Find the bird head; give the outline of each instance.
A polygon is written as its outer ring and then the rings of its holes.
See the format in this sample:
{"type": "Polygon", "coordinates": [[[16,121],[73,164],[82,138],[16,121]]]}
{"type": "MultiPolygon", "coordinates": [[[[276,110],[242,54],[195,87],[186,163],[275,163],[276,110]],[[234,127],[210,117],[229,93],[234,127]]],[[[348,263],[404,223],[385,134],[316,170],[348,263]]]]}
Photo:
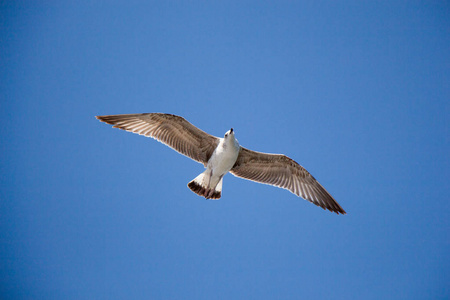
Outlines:
{"type": "Polygon", "coordinates": [[[234,136],[234,131],[232,127],[230,130],[226,132],[224,137],[227,138],[229,136],[234,136]]]}

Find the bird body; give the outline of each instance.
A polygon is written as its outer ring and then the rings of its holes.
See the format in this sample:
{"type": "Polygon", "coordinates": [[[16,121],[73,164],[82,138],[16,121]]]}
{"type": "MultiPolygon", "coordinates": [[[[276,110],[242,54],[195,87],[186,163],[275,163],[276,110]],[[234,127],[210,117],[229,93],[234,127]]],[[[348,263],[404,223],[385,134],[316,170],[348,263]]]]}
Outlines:
{"type": "Polygon", "coordinates": [[[336,201],[309,172],[296,162],[285,155],[264,153],[250,150],[240,146],[235,136],[233,128],[226,132],[223,138],[215,137],[199,129],[181,117],[176,115],[159,113],[146,113],[144,114],[132,114],[97,116],[95,117],[101,121],[110,124],[114,127],[156,139],[184,155],[204,165],[206,170],[188,183],[188,187],[194,192],[208,199],[219,199],[221,195],[224,175],[229,172],[235,176],[257,182],[283,188],[323,208],[339,214],[346,213],[336,201]]]}
{"type": "Polygon", "coordinates": [[[222,184],[224,175],[229,172],[236,162],[240,149],[239,144],[234,135],[233,128],[225,134],[225,138],[221,138],[206,166],[206,170],[187,185],[190,189],[196,193],[208,199],[219,199],[221,196],[222,184]]]}

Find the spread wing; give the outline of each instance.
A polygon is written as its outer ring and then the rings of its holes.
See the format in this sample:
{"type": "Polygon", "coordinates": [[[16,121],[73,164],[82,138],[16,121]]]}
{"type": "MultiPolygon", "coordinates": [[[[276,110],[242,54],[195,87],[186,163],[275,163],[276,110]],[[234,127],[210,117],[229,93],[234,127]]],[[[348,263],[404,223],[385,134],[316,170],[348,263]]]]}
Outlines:
{"type": "Polygon", "coordinates": [[[97,119],[108,124],[114,125],[113,128],[117,128],[149,137],[151,137],[161,142],[182,154],[196,161],[206,165],[209,159],[217,146],[219,142],[219,138],[212,136],[196,127],[181,117],[175,115],[159,113],[146,113],[142,114],[126,114],[118,115],[96,116],[97,119]]]}
{"type": "Polygon", "coordinates": [[[335,200],[320,184],[309,172],[292,159],[284,155],[263,153],[254,151],[242,147],[234,167],[229,172],[236,176],[261,183],[272,185],[289,190],[291,192],[323,208],[339,214],[347,214],[335,200]]]}

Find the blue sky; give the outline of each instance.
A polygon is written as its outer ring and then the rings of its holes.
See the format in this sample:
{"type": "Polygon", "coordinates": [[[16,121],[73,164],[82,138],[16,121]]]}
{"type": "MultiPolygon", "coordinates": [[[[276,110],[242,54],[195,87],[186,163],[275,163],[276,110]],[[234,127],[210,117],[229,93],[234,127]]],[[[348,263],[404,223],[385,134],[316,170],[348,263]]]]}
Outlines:
{"type": "Polygon", "coordinates": [[[444,299],[450,298],[449,186],[450,10],[446,2],[382,1],[374,3],[323,1],[165,1],[121,2],[83,1],[39,4],[28,1],[1,4],[0,33],[1,144],[0,235],[0,291],[3,299],[444,299]],[[203,166],[151,139],[111,128],[95,119],[95,115],[160,112],[178,114],[209,133],[220,137],[232,126],[241,145],[259,151],[286,154],[309,170],[349,214],[342,217],[324,210],[284,190],[226,175],[221,201],[207,201],[188,190],[187,183],[203,171],[203,166]]]}

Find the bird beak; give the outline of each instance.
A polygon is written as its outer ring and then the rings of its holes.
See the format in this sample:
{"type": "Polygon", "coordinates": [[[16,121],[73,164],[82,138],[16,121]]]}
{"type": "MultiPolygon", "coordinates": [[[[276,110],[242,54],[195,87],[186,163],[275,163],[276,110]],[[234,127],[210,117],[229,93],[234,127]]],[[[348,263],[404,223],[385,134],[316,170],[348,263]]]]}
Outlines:
{"type": "Polygon", "coordinates": [[[230,131],[230,133],[233,133],[233,128],[231,128],[230,131]]]}

